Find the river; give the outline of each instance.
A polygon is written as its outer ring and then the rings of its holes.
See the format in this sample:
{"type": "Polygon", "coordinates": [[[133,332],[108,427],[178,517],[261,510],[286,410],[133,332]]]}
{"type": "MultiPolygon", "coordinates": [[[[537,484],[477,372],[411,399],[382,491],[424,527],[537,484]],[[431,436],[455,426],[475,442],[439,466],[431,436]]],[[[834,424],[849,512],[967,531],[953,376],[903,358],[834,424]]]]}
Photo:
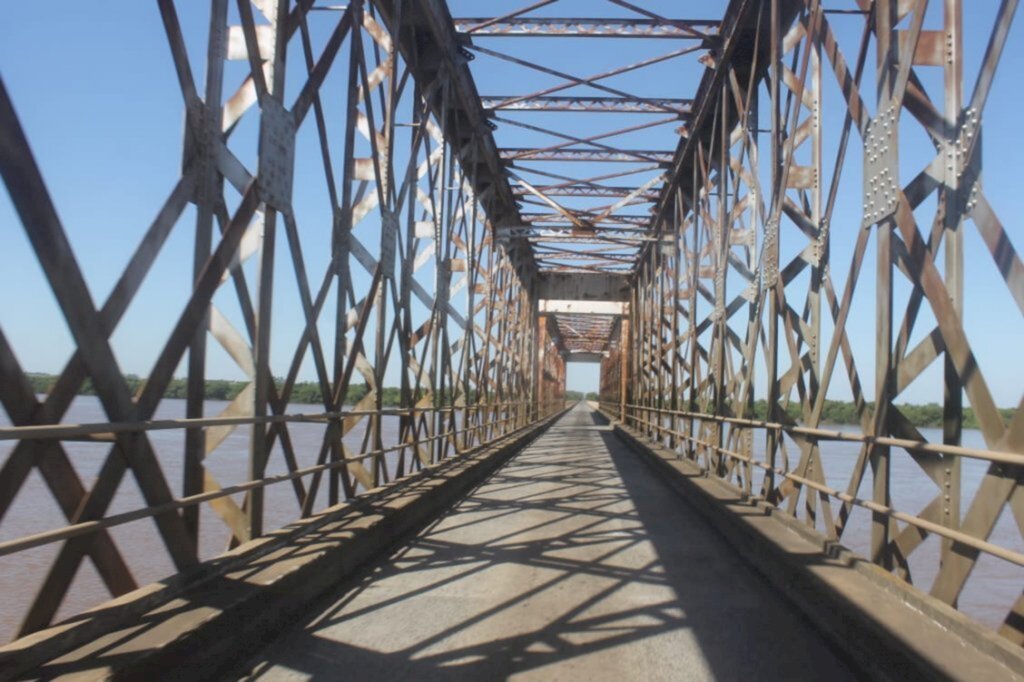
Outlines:
{"type": "MultiPolygon", "coordinates": [[[[0,558],[0,642],[10,640],[43,579],[60,545],[54,544],[0,558]]],[[[960,600],[961,610],[991,627],[997,627],[1024,585],[1024,569],[989,556],[982,556],[960,600]]],[[[42,478],[34,470],[0,525],[0,540],[8,540],[67,524],[42,478]]],[[[110,529],[139,585],[155,581],[175,572],[152,521],[145,519],[110,529]]],[[[934,497],[938,489],[905,452],[895,450],[892,465],[893,504],[900,511],[917,512],[934,497]]],[[[235,429],[207,460],[208,470],[222,487],[247,480],[250,427],[235,429]]],[[[110,596],[89,561],[84,561],[57,618],[63,618],[105,601],[110,596]]],[[[151,431],[149,435],[172,490],[181,491],[183,430],[151,431]]],[[[300,510],[291,484],[286,482],[266,487],[266,530],[274,530],[296,519],[300,510]]],[[[857,443],[829,443],[822,446],[827,483],[844,491],[859,449],[857,443]]],[[[87,488],[92,485],[110,446],[102,443],[64,442],[64,448],[87,488]]],[[[300,467],[314,465],[322,441],[324,424],[295,424],[288,427],[300,467]]],[[[202,506],[200,552],[204,560],[224,551],[229,533],[208,505],[202,506]]],[[[937,568],[938,538],[932,537],[912,555],[911,564],[915,584],[929,586],[937,568]]],[[[64,423],[95,423],[107,420],[96,397],[77,397],[68,412],[64,423]]],[[[857,508],[842,542],[853,550],[864,553],[868,546],[870,514],[857,508]]],[[[108,515],[146,506],[129,472],[108,511],[108,515]]],[[[997,544],[1020,549],[1021,537],[1008,513],[1003,515],[991,539],[997,544]]],[[[985,471],[984,463],[965,459],[963,474],[964,500],[971,500],[985,471]]],[[[154,419],[183,418],[184,400],[166,399],[162,403],[154,419]]],[[[384,445],[397,443],[398,417],[384,417],[384,445]]],[[[271,455],[267,474],[285,473],[286,469],[279,444],[271,455]]],[[[351,451],[360,452],[365,420],[344,439],[351,451]]],[[[964,445],[985,447],[979,431],[964,431],[964,445]]],[[[0,441],[0,461],[5,460],[14,443],[0,441]]],[[[209,415],[218,413],[227,403],[207,401],[209,415]]],[[[288,412],[316,412],[315,405],[294,405],[288,412]]],[[[322,484],[317,510],[326,506],[326,493],[322,484]]],[[[941,438],[935,429],[921,430],[930,439],[941,438]]],[[[869,497],[869,476],[860,494],[869,497]]],[[[0,425],[10,424],[0,412],[0,425]]]]}

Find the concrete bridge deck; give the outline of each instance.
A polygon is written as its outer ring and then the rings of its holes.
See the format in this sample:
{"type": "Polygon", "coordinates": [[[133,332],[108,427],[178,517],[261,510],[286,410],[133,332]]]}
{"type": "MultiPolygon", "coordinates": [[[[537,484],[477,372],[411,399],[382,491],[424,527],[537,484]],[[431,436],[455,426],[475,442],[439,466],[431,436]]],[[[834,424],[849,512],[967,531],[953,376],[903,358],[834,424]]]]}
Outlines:
{"type": "Polygon", "coordinates": [[[581,403],[448,513],[375,568],[365,579],[327,598],[304,623],[283,632],[245,671],[258,679],[327,679],[343,675],[349,679],[736,679],[847,679],[854,675],[807,621],[746,565],[712,528],[611,432],[602,417],[581,403]]]}

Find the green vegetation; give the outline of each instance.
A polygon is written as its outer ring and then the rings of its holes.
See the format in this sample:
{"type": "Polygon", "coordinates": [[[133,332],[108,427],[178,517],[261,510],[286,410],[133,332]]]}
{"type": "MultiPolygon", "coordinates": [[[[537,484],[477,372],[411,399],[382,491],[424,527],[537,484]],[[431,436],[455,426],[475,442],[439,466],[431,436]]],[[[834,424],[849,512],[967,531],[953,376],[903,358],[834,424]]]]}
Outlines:
{"type": "Polygon", "coordinates": [[[567,390],[565,393],[565,401],[579,401],[584,399],[584,394],[579,391],[567,390]]]}
{"type": "MultiPolygon", "coordinates": [[[[205,399],[232,401],[246,386],[248,382],[224,380],[208,380],[205,385],[205,399]]],[[[314,404],[321,403],[322,399],[319,384],[315,382],[297,382],[293,388],[290,403],[314,404]]],[[[48,393],[58,378],[53,375],[30,372],[27,376],[35,393],[40,394],[48,393]]],[[[182,378],[176,378],[171,380],[163,397],[183,399],[187,397],[187,381],[182,378]]],[[[350,385],[345,398],[345,404],[353,405],[363,398],[370,390],[366,383],[350,385]]],[[[401,405],[401,389],[396,387],[385,387],[382,392],[383,406],[393,407],[401,405]]],[[[133,394],[137,392],[144,382],[140,377],[131,374],[124,376],[128,387],[133,394]]],[[[91,380],[87,379],[79,391],[78,395],[96,395],[91,380]]],[[[277,378],[277,386],[281,386],[283,382],[277,378]]]]}
{"type": "Polygon", "coordinates": [[[567,390],[565,393],[565,399],[568,401],[578,401],[582,400],[595,401],[599,401],[599,394],[595,392],[584,393],[579,391],[567,390]]]}
{"type": "MultiPolygon", "coordinates": [[[[901,404],[897,406],[905,418],[916,427],[929,428],[941,428],[943,424],[943,407],[936,403],[930,403],[923,405],[901,404]]],[[[859,424],[855,403],[851,402],[826,400],[822,412],[822,424],[859,424]]],[[[754,401],[752,416],[748,411],[747,415],[757,419],[765,419],[767,415],[767,402],[763,400],[754,401]]],[[[964,406],[964,428],[978,428],[979,424],[972,408],[964,406]]],[[[799,419],[801,412],[799,404],[791,403],[786,412],[795,419],[799,419]]],[[[1014,409],[1005,408],[999,411],[1007,425],[1014,414],[1014,409]]],[[[874,403],[869,401],[865,406],[869,417],[874,412],[874,403]]]]}
{"type": "MultiPolygon", "coordinates": [[[[916,427],[941,427],[943,422],[942,406],[934,402],[923,405],[899,405],[900,412],[916,427]]],[[[822,424],[859,424],[856,408],[853,402],[826,400],[822,417],[822,424]]],[[[209,379],[206,383],[205,398],[213,400],[233,400],[244,388],[247,382],[209,379]]],[[[321,402],[320,386],[314,382],[299,382],[294,385],[290,403],[316,404],[321,402]]],[[[34,391],[39,394],[48,393],[58,378],[50,374],[30,373],[28,377],[34,391]]],[[[187,394],[187,383],[185,379],[177,378],[171,381],[165,393],[166,398],[185,398],[187,394]]],[[[401,405],[401,390],[396,387],[385,387],[382,392],[383,406],[394,407],[401,405]]],[[[368,391],[367,384],[356,384],[349,387],[344,404],[353,405],[365,396],[368,391]]],[[[598,400],[599,396],[594,392],[566,391],[565,397],[567,401],[598,400]]],[[[748,418],[767,419],[767,404],[765,400],[756,400],[753,405],[753,413],[747,412],[748,418]]],[[[969,407],[964,408],[964,428],[979,428],[975,412],[969,407]]],[[[129,374],[125,378],[129,388],[135,394],[144,382],[138,376],[129,374]]],[[[95,395],[91,381],[87,380],[79,391],[80,395],[95,395]]],[[[800,406],[794,403],[789,405],[787,412],[796,420],[800,417],[800,406]]],[[[1005,408],[999,411],[1007,425],[1014,414],[1014,409],[1005,408]]],[[[442,397],[434,402],[439,405],[451,404],[450,398],[442,397]]],[[[869,416],[873,411],[874,403],[866,403],[869,416]]]]}
{"type": "MultiPolygon", "coordinates": [[[[943,407],[935,402],[923,405],[897,404],[898,409],[909,422],[918,428],[941,428],[943,424],[943,407]]],[[[855,402],[826,400],[822,412],[821,425],[856,425],[860,423],[855,402]]],[[[762,399],[754,401],[752,410],[747,409],[744,414],[745,418],[767,420],[767,401],[762,399]]],[[[963,428],[979,429],[977,418],[972,408],[965,406],[963,428]]],[[[799,422],[802,415],[800,405],[794,402],[788,405],[786,412],[794,420],[799,422]]],[[[1009,425],[1015,410],[1011,408],[1001,408],[999,411],[1005,424],[1009,425]]],[[[874,413],[874,402],[869,402],[865,405],[868,418],[874,413]]],[[[731,410],[735,415],[739,410],[731,410]]]]}

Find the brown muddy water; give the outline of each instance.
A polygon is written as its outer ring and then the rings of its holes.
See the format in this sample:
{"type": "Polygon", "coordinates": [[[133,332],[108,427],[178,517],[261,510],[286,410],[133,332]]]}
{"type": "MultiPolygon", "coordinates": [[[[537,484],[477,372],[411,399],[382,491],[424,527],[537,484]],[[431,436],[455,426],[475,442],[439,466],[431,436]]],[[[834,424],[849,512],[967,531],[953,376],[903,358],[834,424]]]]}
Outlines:
{"type": "MultiPolygon", "coordinates": [[[[61,544],[57,543],[0,558],[0,642],[11,640],[61,544]]],[[[960,609],[990,627],[997,627],[1024,586],[1024,569],[989,556],[981,557],[960,600],[960,609]]],[[[175,572],[153,522],[146,518],[110,530],[139,585],[159,580],[175,572]]],[[[40,476],[33,472],[0,525],[0,542],[62,526],[67,523],[40,476]]],[[[895,450],[892,465],[893,506],[901,511],[916,512],[929,503],[939,490],[905,452],[895,450]]],[[[222,487],[247,481],[250,428],[238,427],[207,460],[208,469],[222,487]]],[[[59,613],[59,620],[96,605],[110,597],[91,564],[85,560],[59,613]]],[[[149,436],[172,491],[181,490],[183,430],[151,431],[149,436]]],[[[266,487],[266,531],[279,528],[298,518],[299,508],[291,483],[285,482],[266,487]]],[[[858,453],[857,443],[823,443],[824,464],[828,485],[845,490],[858,453]]],[[[109,444],[68,442],[63,445],[84,484],[90,488],[109,450],[109,444]]],[[[322,441],[324,424],[290,424],[289,431],[301,467],[314,465],[322,441]]],[[[204,504],[201,514],[200,557],[213,558],[225,550],[229,534],[219,518],[204,504]]],[[[931,537],[910,557],[914,583],[926,590],[934,578],[938,563],[938,538],[931,537]]],[[[842,543],[861,554],[867,551],[871,516],[858,507],[852,517],[842,543]]],[[[65,423],[97,423],[106,419],[96,398],[84,396],[75,399],[65,418],[65,423]]],[[[107,515],[133,510],[146,505],[130,473],[123,481],[107,515]]],[[[1021,551],[1021,535],[1009,514],[1003,514],[990,541],[1021,551]]],[[[963,469],[964,513],[984,473],[985,463],[965,459],[963,469]]],[[[185,401],[169,399],[162,402],[155,419],[183,418],[185,401]]],[[[384,417],[384,446],[397,442],[398,417],[384,417]]],[[[267,471],[269,475],[287,472],[279,445],[274,448],[267,471]]],[[[352,452],[360,451],[365,421],[344,438],[352,452]]],[[[979,431],[964,431],[964,445],[985,447],[979,431]]],[[[207,401],[207,414],[217,414],[227,403],[207,401]]],[[[314,405],[294,405],[288,413],[316,412],[314,405]]],[[[4,460],[15,443],[0,441],[0,461],[4,460]]],[[[859,495],[870,497],[870,480],[867,476],[859,495]]],[[[322,484],[317,510],[326,506],[326,492],[322,484]]],[[[922,429],[928,439],[942,439],[936,430],[922,429]]],[[[763,438],[755,438],[755,453],[762,456],[763,438]]],[[[9,424],[0,412],[0,426],[9,424]]]]}

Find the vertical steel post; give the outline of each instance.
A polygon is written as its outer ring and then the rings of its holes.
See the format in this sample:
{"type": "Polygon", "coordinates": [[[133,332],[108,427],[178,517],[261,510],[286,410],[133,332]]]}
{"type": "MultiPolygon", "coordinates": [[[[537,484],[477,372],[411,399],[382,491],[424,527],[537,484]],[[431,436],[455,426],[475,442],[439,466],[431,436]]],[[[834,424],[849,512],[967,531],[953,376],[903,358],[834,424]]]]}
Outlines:
{"type": "MultiPolygon", "coordinates": [[[[939,206],[944,224],[945,283],[954,310],[962,324],[964,309],[964,273],[963,222],[968,197],[959,180],[960,167],[956,162],[959,139],[959,126],[963,105],[963,13],[962,0],[944,0],[945,51],[944,78],[945,155],[945,181],[939,195],[939,206]]],[[[963,386],[953,360],[947,350],[944,359],[943,443],[950,445],[961,445],[963,422],[963,386]]],[[[957,530],[960,525],[961,471],[961,457],[946,456],[943,463],[942,482],[942,523],[946,526],[957,530]]],[[[947,564],[952,557],[953,541],[943,538],[941,544],[940,566],[947,564]]]]}
{"type": "MultiPolygon", "coordinates": [[[[876,288],[875,409],[873,432],[875,436],[888,435],[888,411],[892,393],[891,378],[893,339],[893,258],[892,243],[895,217],[886,217],[877,224],[876,288]]],[[[897,21],[897,6],[895,0],[877,0],[874,8],[877,42],[878,61],[877,76],[879,117],[882,110],[889,105],[894,71],[899,58],[898,34],[895,28],[897,21]]],[[[870,461],[873,474],[872,497],[876,504],[890,506],[890,447],[871,443],[870,447],[870,461]]],[[[889,549],[890,535],[890,518],[884,514],[873,511],[870,550],[872,560],[886,568],[892,567],[889,549]]]]}

